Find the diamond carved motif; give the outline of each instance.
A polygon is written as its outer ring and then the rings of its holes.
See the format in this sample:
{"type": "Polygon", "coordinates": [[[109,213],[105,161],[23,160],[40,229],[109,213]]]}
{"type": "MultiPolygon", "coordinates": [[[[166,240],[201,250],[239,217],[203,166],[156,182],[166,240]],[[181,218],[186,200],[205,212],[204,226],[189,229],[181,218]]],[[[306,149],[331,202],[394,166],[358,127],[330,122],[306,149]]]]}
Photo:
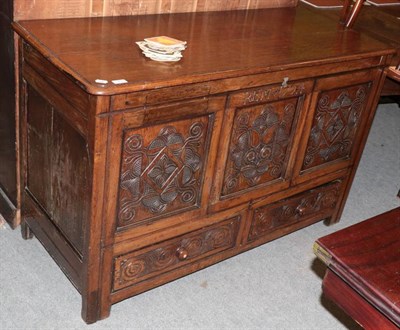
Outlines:
{"type": "Polygon", "coordinates": [[[178,167],[167,155],[163,154],[162,156],[157,162],[151,170],[149,171],[148,176],[159,188],[163,188],[166,183],[168,180],[178,167]]]}
{"type": "Polygon", "coordinates": [[[120,186],[118,206],[118,226],[121,227],[150,221],[156,217],[174,212],[186,210],[198,206],[200,199],[201,183],[203,174],[205,151],[207,140],[208,117],[202,117],[195,120],[186,120],[178,122],[174,125],[164,127],[160,126],[146,130],[146,128],[133,131],[125,135],[120,176],[120,186]],[[152,137],[150,132],[155,132],[152,137]]]}
{"type": "Polygon", "coordinates": [[[339,159],[345,159],[350,157],[354,139],[361,120],[361,116],[368,98],[367,95],[369,88],[369,84],[364,84],[342,89],[324,92],[320,95],[309,139],[307,144],[306,153],[303,163],[303,170],[317,166],[339,159]]]}
{"type": "Polygon", "coordinates": [[[229,154],[227,164],[225,171],[222,195],[227,195],[278,179],[283,175],[288,154],[289,146],[292,134],[292,129],[296,111],[297,103],[297,98],[274,102],[263,105],[244,108],[238,110],[235,117],[233,127],[229,149],[229,154]]]}

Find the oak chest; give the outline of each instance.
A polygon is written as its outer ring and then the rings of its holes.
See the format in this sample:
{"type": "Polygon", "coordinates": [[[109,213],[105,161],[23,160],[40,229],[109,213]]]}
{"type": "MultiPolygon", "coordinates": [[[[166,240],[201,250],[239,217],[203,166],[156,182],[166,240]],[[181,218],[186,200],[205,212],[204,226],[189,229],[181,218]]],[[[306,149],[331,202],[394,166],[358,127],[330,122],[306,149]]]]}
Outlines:
{"type": "Polygon", "coordinates": [[[25,237],[36,235],[82,295],[84,320],[89,323],[108,316],[112,304],[217,262],[320,220],[338,221],[346,199],[374,114],[387,65],[393,52],[386,46],[354,31],[342,29],[338,24],[301,7],[295,8],[109,18],[92,18],[26,21],[13,24],[20,37],[20,106],[21,178],[23,228],[25,237]],[[189,42],[182,60],[175,63],[160,63],[145,58],[133,42],[155,35],[167,35],[189,42]]]}

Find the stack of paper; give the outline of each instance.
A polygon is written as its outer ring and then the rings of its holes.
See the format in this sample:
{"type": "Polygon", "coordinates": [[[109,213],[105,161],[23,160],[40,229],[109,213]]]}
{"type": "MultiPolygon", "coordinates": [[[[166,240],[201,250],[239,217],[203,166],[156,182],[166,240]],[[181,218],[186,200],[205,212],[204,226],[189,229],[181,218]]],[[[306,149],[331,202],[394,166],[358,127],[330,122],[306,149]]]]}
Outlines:
{"type": "Polygon", "coordinates": [[[174,62],[179,61],[182,57],[182,52],[186,47],[186,41],[178,40],[170,37],[164,36],[157,36],[159,37],[146,38],[142,41],[135,42],[140,48],[145,56],[151,59],[156,61],[169,62],[174,62]]]}

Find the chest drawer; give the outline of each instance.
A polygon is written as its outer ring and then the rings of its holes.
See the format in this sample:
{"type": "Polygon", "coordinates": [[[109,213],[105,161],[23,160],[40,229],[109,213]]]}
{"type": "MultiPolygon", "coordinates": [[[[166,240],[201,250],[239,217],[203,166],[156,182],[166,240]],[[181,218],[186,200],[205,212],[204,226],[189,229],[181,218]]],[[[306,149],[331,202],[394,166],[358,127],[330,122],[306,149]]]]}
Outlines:
{"type": "Polygon", "coordinates": [[[116,291],[177,268],[181,267],[187,264],[217,253],[234,247],[236,242],[239,227],[240,215],[220,223],[155,245],[118,257],[114,259],[114,271],[113,289],[116,291]]]}
{"type": "Polygon", "coordinates": [[[270,233],[285,227],[314,218],[320,219],[332,215],[335,210],[341,195],[342,189],[345,183],[341,179],[333,182],[275,203],[264,206],[256,207],[252,213],[251,225],[247,240],[250,242],[270,233]]]}

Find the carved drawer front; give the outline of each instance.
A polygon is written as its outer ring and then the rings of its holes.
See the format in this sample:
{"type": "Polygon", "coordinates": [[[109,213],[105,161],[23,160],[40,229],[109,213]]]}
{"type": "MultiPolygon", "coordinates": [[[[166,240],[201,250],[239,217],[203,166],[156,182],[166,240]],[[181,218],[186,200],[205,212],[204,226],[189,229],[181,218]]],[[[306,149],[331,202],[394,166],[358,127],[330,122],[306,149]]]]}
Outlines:
{"type": "Polygon", "coordinates": [[[113,289],[115,291],[145,280],[158,275],[183,266],[187,264],[228,249],[235,246],[240,220],[240,215],[216,225],[178,237],[156,245],[125,255],[116,258],[114,264],[115,271],[113,289]]]}
{"type": "Polygon", "coordinates": [[[259,207],[254,210],[250,230],[248,237],[248,241],[253,241],[267,234],[279,229],[316,216],[328,216],[334,212],[341,195],[342,187],[342,179],[337,181],[292,197],[288,199],[264,206],[259,207]]]}
{"type": "Polygon", "coordinates": [[[292,150],[294,145],[294,135],[297,128],[298,117],[305,103],[306,96],[310,91],[312,85],[308,82],[300,82],[286,87],[278,86],[270,86],[232,95],[229,100],[229,105],[226,110],[223,131],[220,148],[222,155],[219,160],[221,172],[217,176],[215,192],[220,196],[215,196],[217,200],[222,200],[235,197],[246,199],[254,198],[263,195],[267,186],[269,192],[277,191],[290,185],[288,181],[292,150]]]}

